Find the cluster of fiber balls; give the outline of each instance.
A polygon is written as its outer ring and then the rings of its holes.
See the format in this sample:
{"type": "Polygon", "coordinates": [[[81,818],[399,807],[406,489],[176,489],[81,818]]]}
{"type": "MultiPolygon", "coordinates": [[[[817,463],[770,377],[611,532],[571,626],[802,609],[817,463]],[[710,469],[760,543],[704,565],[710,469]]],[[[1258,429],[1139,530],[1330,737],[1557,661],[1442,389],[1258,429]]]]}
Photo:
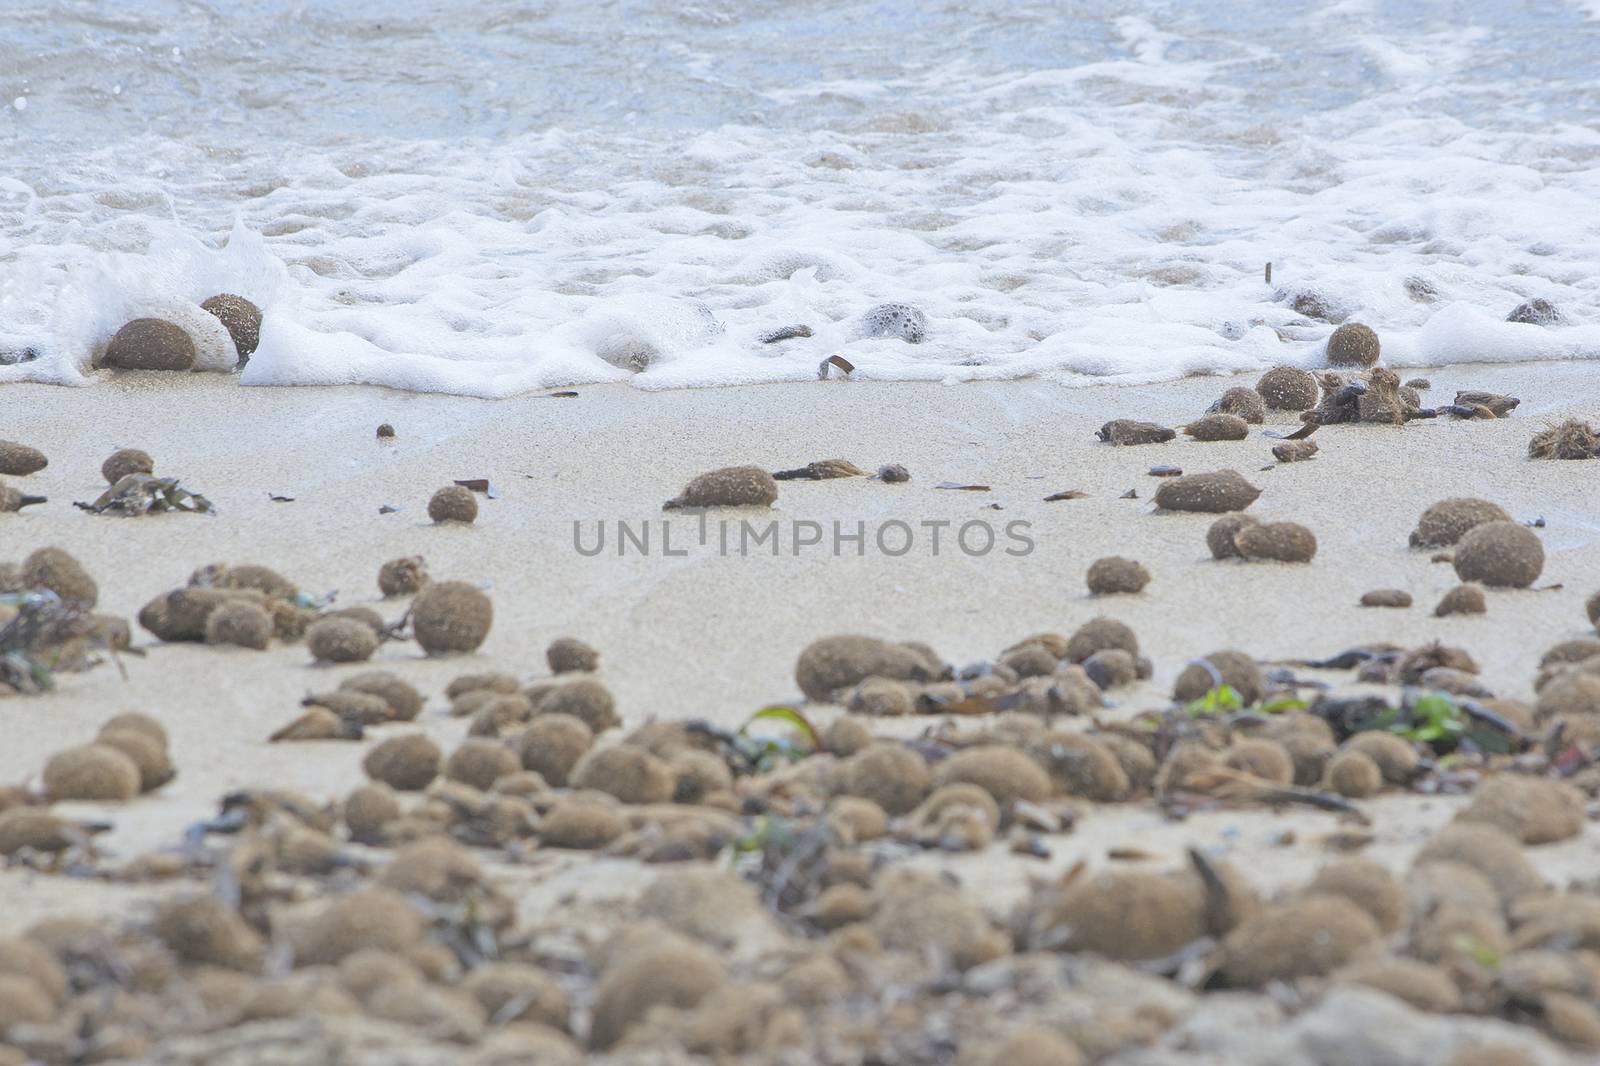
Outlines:
{"type": "MultiPolygon", "coordinates": [[[[445,689],[450,715],[471,725],[450,755],[421,732],[377,742],[362,761],[368,780],[332,806],[282,790],[229,797],[246,827],[223,855],[240,887],[235,900],[199,888],[171,891],[149,916],[119,927],[78,918],[51,918],[0,945],[0,1025],[26,1056],[53,1039],[81,1054],[145,1055],[163,1040],[269,1018],[362,1016],[493,1055],[562,1063],[631,1050],[704,1059],[806,1052],[822,1030],[911,1048],[929,1035],[923,1012],[901,1013],[877,993],[886,982],[919,988],[942,1004],[950,973],[977,974],[1045,952],[1101,957],[1107,993],[1088,1010],[1058,1010],[1086,993],[1057,982],[1008,1007],[962,996],[961,1046],[970,1052],[1080,1063],[1155,1041],[1175,1022],[1149,976],[1111,974],[1211,942],[1208,986],[1249,992],[1298,981],[1380,991],[1422,1012],[1499,1014],[1528,1021],[1568,1045],[1588,1047],[1600,1016],[1571,980],[1585,966],[1578,944],[1600,901],[1584,892],[1552,892],[1521,851],[1580,833],[1586,801],[1574,785],[1514,772],[1488,776],[1454,823],[1431,836],[1403,878],[1364,858],[1334,858],[1306,883],[1268,899],[1238,869],[1215,857],[1161,870],[1118,866],[1038,883],[1010,914],[995,915],[947,879],[894,862],[895,847],[979,848],[1082,806],[1205,789],[1208,774],[1228,772],[1261,782],[1320,782],[1355,794],[1408,785],[1425,769],[1414,746],[1390,734],[1357,734],[1340,746],[1317,715],[1291,712],[1257,732],[1213,731],[1159,753],[1153,738],[1113,728],[1073,730],[1035,713],[1005,713],[944,737],[941,748],[875,737],[859,716],[841,715],[823,730],[821,750],[792,767],[753,772],[713,736],[682,722],[651,722],[614,741],[600,737],[620,724],[593,648],[565,637],[546,650],[550,675],[531,681],[496,672],[463,673],[445,689]],[[542,945],[552,916],[518,910],[491,865],[528,847],[598,851],[664,865],[632,902],[609,905],[610,932],[553,962],[542,945]],[[780,886],[713,862],[771,818],[817,844],[801,875],[780,886]],[[299,905],[281,903],[284,885],[302,883],[299,905]]],[[[953,684],[926,646],[839,635],[809,645],[796,663],[796,680],[808,695],[847,703],[869,683],[953,684]]],[[[78,793],[74,780],[115,777],[122,792],[170,773],[162,727],[142,714],[107,721],[94,743],[56,756],[44,776],[49,801],[78,793]]],[[[1139,660],[1131,630],[1102,618],[1069,635],[1038,633],[1007,649],[994,666],[1003,679],[1067,672],[1110,652],[1139,660]]],[[[0,797],[0,851],[13,857],[72,848],[70,827],[31,797],[0,797]]],[[[1186,701],[1222,679],[1253,703],[1269,694],[1264,675],[1249,656],[1221,651],[1181,673],[1172,695],[1186,701]]],[[[395,721],[415,719],[426,701],[398,676],[373,672],[349,689],[385,703],[395,721]]],[[[1462,1037],[1454,1062],[1525,1061],[1515,1038],[1462,1037]]],[[[131,879],[203,877],[176,855],[134,858],[115,875],[131,879]]],[[[1399,673],[1471,666],[1463,655],[1428,646],[1397,663],[1399,673]]],[[[1593,679],[1571,648],[1549,666],[1544,691],[1593,679]]],[[[1600,719],[1600,693],[1572,714],[1600,719]]]]}

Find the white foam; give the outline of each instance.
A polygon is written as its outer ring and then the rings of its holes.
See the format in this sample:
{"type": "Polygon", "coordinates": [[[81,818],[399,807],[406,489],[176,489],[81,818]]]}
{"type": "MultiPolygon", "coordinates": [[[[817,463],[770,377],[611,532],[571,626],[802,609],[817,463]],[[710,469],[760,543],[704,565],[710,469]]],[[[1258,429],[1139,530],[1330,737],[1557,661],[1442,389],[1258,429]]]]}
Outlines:
{"type": "MultiPolygon", "coordinates": [[[[75,143],[47,135],[62,98],[30,90],[28,111],[6,115],[22,145],[0,190],[0,379],[84,383],[97,353],[128,318],[159,312],[191,330],[208,369],[233,366],[231,342],[197,302],[224,290],[253,298],[266,312],[260,345],[239,379],[244,384],[365,384],[489,397],[582,382],[628,380],[649,389],[812,378],[826,355],[844,353],[862,378],[960,380],[1032,375],[1141,381],[1286,363],[1317,366],[1332,323],[1302,319],[1290,304],[1302,292],[1380,332],[1387,361],[1399,364],[1600,358],[1600,135],[1574,101],[1570,114],[1548,104],[1561,87],[1474,4],[1447,23],[1417,23],[1364,0],[1349,0],[1304,23],[1242,26],[1137,3],[1089,13],[1055,67],[984,46],[984,33],[1055,33],[1058,24],[1015,31],[1001,14],[978,15],[968,42],[908,36],[897,49],[816,53],[768,81],[732,44],[761,23],[732,4],[714,22],[663,16],[613,44],[681,57],[685,70],[648,69],[600,48],[609,87],[633,83],[689,114],[707,94],[725,102],[724,121],[650,125],[636,96],[594,104],[577,91],[557,126],[481,139],[481,115],[515,112],[518,70],[491,64],[436,137],[297,136],[314,105],[265,90],[197,43],[185,43],[182,65],[256,103],[243,123],[213,94],[215,144],[161,132],[75,143]],[[862,311],[892,301],[913,304],[929,318],[924,344],[855,335],[862,311]],[[1533,296],[1553,300],[1565,317],[1552,328],[1504,322],[1512,307],[1533,296]],[[809,325],[813,336],[763,345],[761,335],[792,323],[809,325]]],[[[140,115],[160,127],[143,67],[121,98],[101,89],[106,116],[140,115]]],[[[273,56],[312,87],[349,71],[281,51],[273,56]]],[[[171,71],[170,41],[141,61],[171,71]]],[[[363,21],[317,32],[382,34],[363,21]]],[[[358,66],[371,57],[346,47],[338,60],[358,66]]]]}

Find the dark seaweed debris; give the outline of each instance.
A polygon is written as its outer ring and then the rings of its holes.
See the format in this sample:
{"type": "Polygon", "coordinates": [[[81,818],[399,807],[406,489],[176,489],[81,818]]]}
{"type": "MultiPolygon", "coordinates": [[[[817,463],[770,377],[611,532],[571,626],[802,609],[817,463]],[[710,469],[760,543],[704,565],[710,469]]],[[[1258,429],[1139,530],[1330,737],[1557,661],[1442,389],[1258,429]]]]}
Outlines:
{"type": "Polygon", "coordinates": [[[110,643],[88,609],[77,603],[64,603],[54,592],[40,591],[0,596],[0,602],[17,606],[17,614],[0,629],[0,686],[8,686],[20,693],[31,694],[52,689],[56,671],[86,669],[96,663],[86,652],[91,648],[108,648],[110,643]]]}
{"type": "Polygon", "coordinates": [[[166,512],[215,513],[215,508],[206,497],[183,488],[177,478],[160,478],[138,473],[124,476],[91,503],[75,502],[76,507],[95,514],[113,514],[135,517],[154,512],[166,512]]]}
{"type": "Polygon", "coordinates": [[[1461,748],[1479,752],[1502,753],[1520,750],[1527,742],[1517,725],[1471,698],[1406,686],[1397,707],[1382,696],[1324,697],[1314,701],[1310,711],[1327,721],[1340,741],[1360,731],[1386,731],[1429,746],[1437,754],[1446,754],[1461,748]]]}

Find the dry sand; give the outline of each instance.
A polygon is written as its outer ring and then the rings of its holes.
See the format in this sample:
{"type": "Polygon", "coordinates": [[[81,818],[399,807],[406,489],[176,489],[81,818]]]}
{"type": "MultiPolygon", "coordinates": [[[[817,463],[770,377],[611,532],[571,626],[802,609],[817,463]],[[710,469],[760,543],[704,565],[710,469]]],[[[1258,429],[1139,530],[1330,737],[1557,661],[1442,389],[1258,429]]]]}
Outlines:
{"type": "MultiPolygon", "coordinates": [[[[1107,614],[1131,624],[1155,664],[1155,680],[1123,695],[1112,716],[1160,706],[1187,660],[1226,646],[1268,657],[1323,656],[1374,639],[1412,645],[1436,638],[1469,648],[1496,694],[1526,698],[1543,648],[1588,633],[1582,601],[1600,582],[1600,509],[1594,493],[1596,463],[1529,462],[1525,444],[1538,427],[1565,414],[1592,417],[1593,367],[1548,365],[1439,368],[1424,402],[1444,402],[1457,387],[1512,392],[1524,401],[1505,421],[1327,427],[1314,461],[1275,467],[1257,427],[1247,441],[1115,448],[1095,442],[1094,429],[1115,416],[1181,424],[1237,380],[1204,377],[1157,385],[1072,387],[1037,381],[940,386],[847,381],[661,393],[593,386],[568,399],[534,396],[490,402],[373,389],[248,389],[220,376],[124,375],[81,390],[19,385],[0,390],[6,436],[44,449],[51,465],[22,483],[51,503],[0,518],[3,560],[51,543],[72,551],[101,582],[103,609],[127,616],[205,563],[269,564],[315,594],[338,590],[338,605],[370,604],[394,620],[405,603],[380,600],[374,578],[382,560],[421,553],[434,576],[486,583],[496,607],[495,629],[477,656],[427,661],[412,644],[387,644],[371,664],[317,668],[301,644],[260,652],[136,641],[146,653],[64,679],[52,694],[0,701],[0,781],[34,778],[51,751],[88,740],[112,712],[145,709],[167,724],[180,777],[156,796],[115,808],[69,807],[115,821],[106,846],[122,856],[171,845],[228,790],[269,784],[334,799],[356,783],[366,743],[265,744],[306,695],[374,665],[394,669],[432,697],[418,724],[452,744],[467,723],[445,717],[442,687],[459,672],[495,668],[538,677],[548,640],[572,634],[596,646],[625,722],[699,715],[734,726],[763,704],[797,698],[794,659],[812,638],[844,631],[926,641],[956,664],[992,657],[1017,638],[1107,614]],[[901,558],[811,549],[724,557],[689,540],[698,519],[674,515],[676,557],[614,552],[587,559],[574,550],[574,523],[661,521],[661,503],[699,471],[745,461],[776,470],[838,455],[867,468],[902,462],[914,478],[901,486],[865,479],[784,483],[772,518],[846,524],[939,521],[1031,522],[1032,554],[968,557],[945,542],[934,557],[924,536],[901,558]],[[1456,494],[1491,497],[1518,519],[1544,518],[1545,591],[1492,591],[1487,616],[1434,619],[1431,609],[1456,576],[1406,541],[1425,505],[1456,494]],[[1311,526],[1321,547],[1311,566],[1211,562],[1203,540],[1209,517],[1153,513],[1151,466],[1168,462],[1193,473],[1233,466],[1265,490],[1251,513],[1311,526]],[[95,517],[70,506],[100,492],[99,463],[122,446],[140,446],[218,506],[217,516],[95,517]],[[431,526],[424,511],[430,493],[455,478],[488,477],[497,490],[472,528],[431,526]],[[1143,595],[1089,599],[1082,579],[1090,561],[1112,553],[1140,559],[1155,576],[1143,595]],[[1357,607],[1362,592],[1383,586],[1410,590],[1416,605],[1403,611],[1357,607]],[[937,490],[944,481],[989,484],[989,493],[937,490]],[[1070,488],[1086,498],[1046,504],[1042,497],[1070,488]],[[379,422],[394,424],[395,441],[374,440],[379,422]]],[[[1307,841],[1336,826],[1330,815],[1216,811],[1174,826],[1149,805],[1092,811],[1070,836],[1053,838],[1051,862],[942,859],[1001,909],[1024,890],[1023,873],[1102,859],[1109,845],[1136,845],[1173,860],[1192,842],[1241,858],[1262,888],[1301,881],[1327,856],[1307,841]],[[1302,846],[1281,846],[1281,829],[1295,829],[1302,846]]],[[[23,927],[45,912],[116,909],[154,891],[11,872],[0,874],[0,928],[23,927]]],[[[1377,817],[1373,855],[1398,867],[1459,800],[1396,795],[1364,805],[1377,817]]],[[[1581,839],[1530,852],[1558,880],[1593,872],[1597,837],[1592,828],[1581,839]]]]}

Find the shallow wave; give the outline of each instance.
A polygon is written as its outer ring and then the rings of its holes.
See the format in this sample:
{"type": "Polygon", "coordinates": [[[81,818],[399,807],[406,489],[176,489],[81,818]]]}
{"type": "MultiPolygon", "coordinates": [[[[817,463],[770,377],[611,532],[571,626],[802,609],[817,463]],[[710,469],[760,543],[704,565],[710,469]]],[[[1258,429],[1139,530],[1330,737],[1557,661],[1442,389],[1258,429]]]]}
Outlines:
{"type": "Polygon", "coordinates": [[[1256,5],[1090,4],[1070,25],[1049,6],[962,10],[871,5],[890,33],[864,40],[857,3],[582,5],[589,16],[480,1],[447,28],[419,10],[376,22],[310,3],[268,38],[282,5],[260,0],[233,21],[216,12],[184,22],[155,2],[108,21],[92,5],[54,2],[0,20],[0,56],[27,73],[4,122],[17,165],[0,188],[0,379],[81,383],[114,331],[131,317],[229,290],[250,296],[267,311],[260,347],[241,375],[243,384],[365,384],[486,396],[609,379],[660,389],[809,378],[835,352],[873,378],[955,380],[1033,375],[1147,381],[1186,374],[1317,363],[1334,320],[1373,324],[1391,364],[1600,358],[1600,218],[1591,209],[1600,194],[1600,29],[1578,6],[1509,18],[1492,2],[1438,23],[1423,10],[1344,4],[1317,14],[1256,5]],[[913,303],[930,321],[924,343],[857,336],[860,315],[881,302],[913,303]],[[1515,304],[1549,298],[1564,316],[1553,328],[1503,321],[1515,304]],[[767,345],[761,334],[797,322],[814,335],[767,345]],[[414,75],[394,88],[397,61],[414,75]]]}

